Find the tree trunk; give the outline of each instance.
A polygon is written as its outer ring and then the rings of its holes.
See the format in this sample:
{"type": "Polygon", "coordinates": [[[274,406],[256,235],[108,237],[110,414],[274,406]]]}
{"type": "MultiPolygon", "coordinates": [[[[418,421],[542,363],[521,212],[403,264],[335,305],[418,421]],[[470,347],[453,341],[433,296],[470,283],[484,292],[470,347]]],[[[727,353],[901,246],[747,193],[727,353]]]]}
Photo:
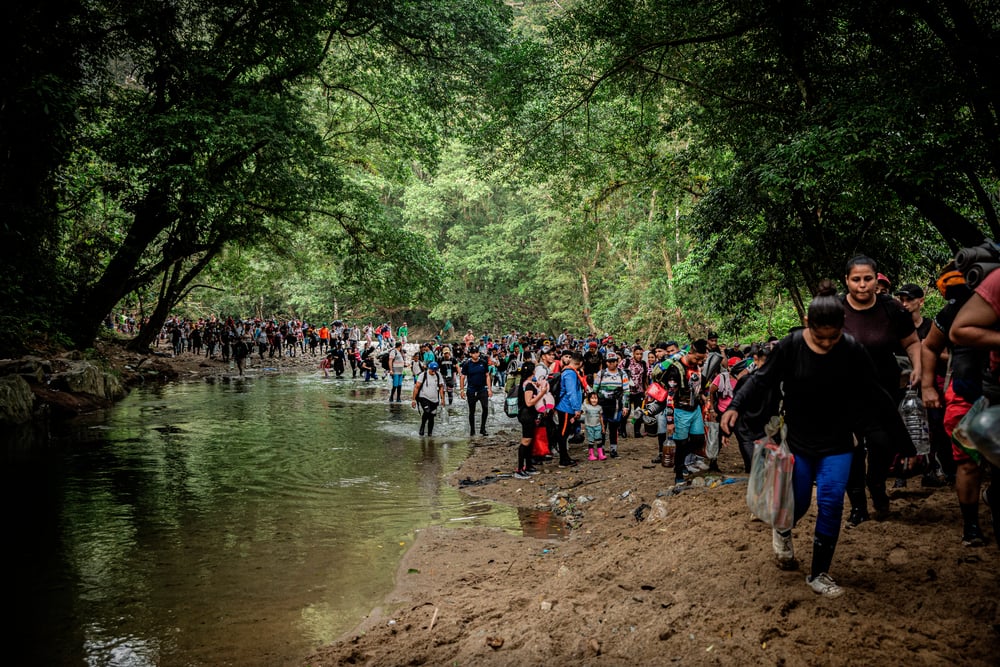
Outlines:
{"type": "Polygon", "coordinates": [[[590,291],[587,272],[580,272],[581,281],[583,308],[583,317],[591,336],[597,336],[598,333],[591,316],[590,299],[590,291]]]}
{"type": "Polygon", "coordinates": [[[128,345],[129,349],[141,352],[147,352],[164,324],[172,309],[186,297],[191,283],[217,254],[221,250],[222,244],[221,239],[217,239],[208,251],[203,254],[186,273],[182,275],[184,263],[183,259],[178,261],[169,271],[169,278],[152,314],[148,323],[128,345]]]}
{"type": "Polygon", "coordinates": [[[910,183],[897,179],[889,181],[890,186],[904,202],[913,206],[936,228],[954,253],[960,248],[976,245],[983,241],[985,235],[978,227],[938,197],[910,183]]]}
{"type": "Polygon", "coordinates": [[[168,210],[164,196],[157,192],[149,195],[142,204],[124,241],[110,261],[100,279],[92,286],[82,288],[77,294],[75,302],[80,304],[72,320],[71,329],[67,332],[77,349],[84,349],[92,346],[102,322],[107,315],[127,292],[126,288],[146,250],[155,238],[169,226],[170,218],[164,212],[168,210]]]}

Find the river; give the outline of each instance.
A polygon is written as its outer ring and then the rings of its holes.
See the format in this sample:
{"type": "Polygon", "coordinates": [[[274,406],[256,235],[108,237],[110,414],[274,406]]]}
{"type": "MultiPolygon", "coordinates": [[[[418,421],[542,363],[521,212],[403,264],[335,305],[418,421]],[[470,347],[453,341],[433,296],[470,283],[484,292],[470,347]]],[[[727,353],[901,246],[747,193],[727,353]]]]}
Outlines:
{"type": "Polygon", "coordinates": [[[391,588],[399,560],[419,530],[430,525],[489,525],[520,532],[521,525],[516,511],[469,498],[442,481],[469,454],[465,406],[452,408],[449,420],[437,426],[434,439],[416,437],[419,415],[406,404],[386,405],[386,387],[306,374],[148,387],[136,390],[107,413],[77,420],[39,442],[6,443],[3,476],[7,560],[12,583],[6,606],[13,653],[5,662],[20,665],[164,666],[179,665],[301,665],[305,656],[354,627],[391,588]]]}

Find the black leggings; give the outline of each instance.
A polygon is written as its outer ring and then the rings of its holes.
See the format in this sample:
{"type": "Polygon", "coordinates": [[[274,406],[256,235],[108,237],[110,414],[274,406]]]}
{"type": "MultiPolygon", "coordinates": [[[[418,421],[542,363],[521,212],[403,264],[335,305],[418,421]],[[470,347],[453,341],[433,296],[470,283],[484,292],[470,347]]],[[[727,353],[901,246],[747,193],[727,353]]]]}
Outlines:
{"type": "Polygon", "coordinates": [[[418,397],[417,401],[421,408],[421,433],[426,428],[427,435],[432,435],[435,421],[435,416],[439,403],[435,402],[423,397],[418,397]]]}
{"type": "Polygon", "coordinates": [[[479,403],[481,407],[480,432],[485,432],[486,424],[488,416],[489,402],[488,390],[485,388],[475,393],[471,392],[467,392],[467,400],[469,408],[469,414],[468,418],[469,422],[470,432],[475,432],[475,424],[476,404],[479,403]]]}
{"type": "Polygon", "coordinates": [[[886,431],[878,429],[870,432],[862,439],[855,451],[852,463],[846,491],[853,510],[867,511],[866,484],[875,510],[888,509],[889,500],[886,491],[886,482],[894,453],[894,449],[886,431]],[[866,469],[866,452],[867,454],[867,472],[866,469]]]}

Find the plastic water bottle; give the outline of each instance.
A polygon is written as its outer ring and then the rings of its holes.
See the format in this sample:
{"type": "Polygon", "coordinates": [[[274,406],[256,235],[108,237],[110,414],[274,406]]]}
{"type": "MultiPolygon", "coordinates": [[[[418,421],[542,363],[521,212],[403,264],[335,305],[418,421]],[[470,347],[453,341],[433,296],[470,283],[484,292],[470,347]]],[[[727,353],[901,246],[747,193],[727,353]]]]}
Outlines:
{"type": "Polygon", "coordinates": [[[920,397],[915,389],[911,388],[907,390],[905,395],[899,406],[899,410],[916,450],[917,455],[927,455],[930,451],[930,440],[926,410],[920,397]]]}

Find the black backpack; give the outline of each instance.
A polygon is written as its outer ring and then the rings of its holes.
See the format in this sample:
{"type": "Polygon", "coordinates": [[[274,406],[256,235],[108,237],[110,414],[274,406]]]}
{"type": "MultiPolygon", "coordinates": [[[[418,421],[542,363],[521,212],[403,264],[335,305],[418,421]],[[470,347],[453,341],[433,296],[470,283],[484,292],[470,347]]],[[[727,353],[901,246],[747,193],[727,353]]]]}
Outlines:
{"type": "Polygon", "coordinates": [[[381,367],[385,370],[389,370],[389,354],[391,354],[387,351],[379,355],[379,360],[381,367]]]}

